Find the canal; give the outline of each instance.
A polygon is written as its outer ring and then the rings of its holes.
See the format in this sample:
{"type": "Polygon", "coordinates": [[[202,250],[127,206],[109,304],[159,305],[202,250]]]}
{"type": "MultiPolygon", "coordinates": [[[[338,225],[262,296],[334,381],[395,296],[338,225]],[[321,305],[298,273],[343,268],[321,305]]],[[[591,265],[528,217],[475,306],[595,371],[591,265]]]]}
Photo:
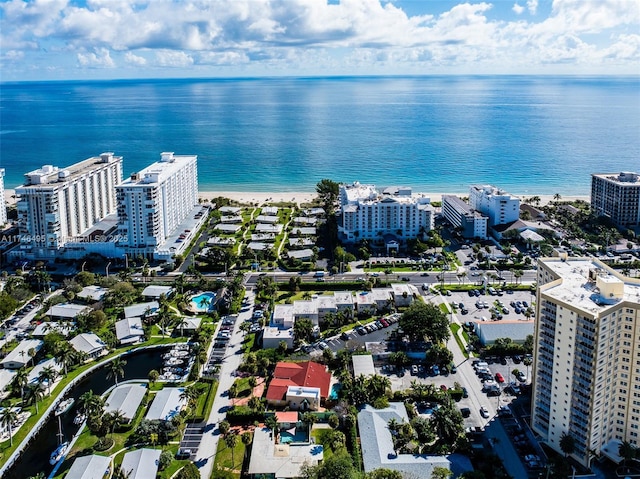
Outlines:
{"type": "MultiPolygon", "coordinates": [[[[49,463],[50,454],[56,449],[58,442],[58,419],[52,414],[46,425],[42,429],[5,476],[6,479],[24,479],[42,472],[47,475],[54,469],[49,463]]],[[[162,372],[162,354],[167,350],[163,348],[137,352],[123,357],[127,362],[124,368],[125,376],[118,381],[136,379],[147,379],[149,371],[154,369],[162,372]]],[[[67,396],[77,399],[84,393],[91,390],[96,394],[102,394],[115,384],[113,379],[107,380],[107,368],[101,367],[77,385],[67,396]]],[[[70,410],[61,416],[62,433],[65,441],[69,441],[77,431],[79,426],[73,423],[78,407],[74,405],[70,410]]]]}

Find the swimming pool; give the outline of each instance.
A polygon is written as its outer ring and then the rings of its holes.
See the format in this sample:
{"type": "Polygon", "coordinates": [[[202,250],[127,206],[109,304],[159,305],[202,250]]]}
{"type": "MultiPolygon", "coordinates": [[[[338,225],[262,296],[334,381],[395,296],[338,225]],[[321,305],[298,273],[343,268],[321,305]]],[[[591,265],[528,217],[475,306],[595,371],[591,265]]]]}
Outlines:
{"type": "Polygon", "coordinates": [[[341,384],[335,383],[331,386],[330,392],[328,398],[332,400],[337,400],[338,398],[338,394],[341,388],[341,384]]]}
{"type": "Polygon", "coordinates": [[[214,310],[214,303],[216,296],[216,294],[212,292],[203,292],[191,297],[190,301],[190,305],[192,310],[198,312],[208,312],[214,310]]]}
{"type": "Polygon", "coordinates": [[[294,433],[290,432],[290,430],[285,430],[280,432],[279,436],[280,440],[280,443],[284,444],[293,443],[305,443],[309,442],[308,436],[306,431],[302,428],[296,428],[294,433]]]}

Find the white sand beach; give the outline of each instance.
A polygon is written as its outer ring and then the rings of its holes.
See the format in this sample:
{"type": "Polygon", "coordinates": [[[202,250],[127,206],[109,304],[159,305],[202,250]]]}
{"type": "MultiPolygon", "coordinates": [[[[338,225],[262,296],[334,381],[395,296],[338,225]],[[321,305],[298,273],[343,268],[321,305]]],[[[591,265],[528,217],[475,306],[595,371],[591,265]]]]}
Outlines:
{"type": "MultiPolygon", "coordinates": [[[[243,204],[251,204],[256,203],[260,205],[267,203],[294,202],[298,204],[310,203],[313,199],[317,198],[316,192],[254,192],[220,191],[199,191],[199,198],[210,200],[217,197],[225,197],[243,204]]],[[[462,197],[468,197],[468,192],[448,193],[439,193],[417,192],[429,197],[432,202],[441,202],[443,194],[451,194],[462,197]]],[[[15,194],[15,190],[11,189],[5,189],[5,199],[8,205],[13,205],[16,203],[15,194]]],[[[581,200],[589,202],[590,196],[566,196],[562,195],[561,201],[568,201],[581,200]]],[[[539,195],[541,206],[554,201],[553,195],[539,195]]],[[[522,195],[515,194],[524,202],[525,199],[534,196],[530,194],[526,195],[522,195]]]]}

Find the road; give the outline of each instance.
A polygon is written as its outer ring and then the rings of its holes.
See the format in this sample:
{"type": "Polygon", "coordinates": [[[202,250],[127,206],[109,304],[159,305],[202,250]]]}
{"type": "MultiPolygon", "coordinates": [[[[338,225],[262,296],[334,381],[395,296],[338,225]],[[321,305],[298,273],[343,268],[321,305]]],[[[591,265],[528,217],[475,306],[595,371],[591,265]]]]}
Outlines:
{"type": "Polygon", "coordinates": [[[218,426],[221,421],[225,419],[227,409],[231,406],[231,401],[228,395],[228,390],[236,379],[235,374],[243,359],[242,350],[242,343],[245,337],[240,328],[244,321],[250,319],[254,298],[254,293],[248,290],[246,294],[249,298],[249,308],[243,308],[235,322],[233,330],[232,338],[229,342],[224,359],[220,366],[218,386],[213,404],[198,451],[197,456],[194,462],[200,471],[200,476],[204,479],[209,479],[212,472],[220,434],[218,426]]]}

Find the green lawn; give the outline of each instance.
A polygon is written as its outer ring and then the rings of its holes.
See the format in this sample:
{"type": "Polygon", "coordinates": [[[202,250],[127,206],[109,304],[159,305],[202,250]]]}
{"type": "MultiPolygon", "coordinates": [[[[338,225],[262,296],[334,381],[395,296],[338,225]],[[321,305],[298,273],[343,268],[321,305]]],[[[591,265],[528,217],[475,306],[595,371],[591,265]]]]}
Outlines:
{"type": "Polygon", "coordinates": [[[238,438],[232,454],[231,450],[226,444],[223,438],[220,436],[215,458],[215,466],[222,469],[230,470],[236,478],[240,478],[245,451],[245,447],[239,436],[238,438]]]}
{"type": "Polygon", "coordinates": [[[461,327],[459,324],[455,323],[451,323],[450,326],[453,336],[457,343],[461,351],[467,359],[469,355],[461,339],[458,334],[458,330],[459,331],[461,327]]]}

